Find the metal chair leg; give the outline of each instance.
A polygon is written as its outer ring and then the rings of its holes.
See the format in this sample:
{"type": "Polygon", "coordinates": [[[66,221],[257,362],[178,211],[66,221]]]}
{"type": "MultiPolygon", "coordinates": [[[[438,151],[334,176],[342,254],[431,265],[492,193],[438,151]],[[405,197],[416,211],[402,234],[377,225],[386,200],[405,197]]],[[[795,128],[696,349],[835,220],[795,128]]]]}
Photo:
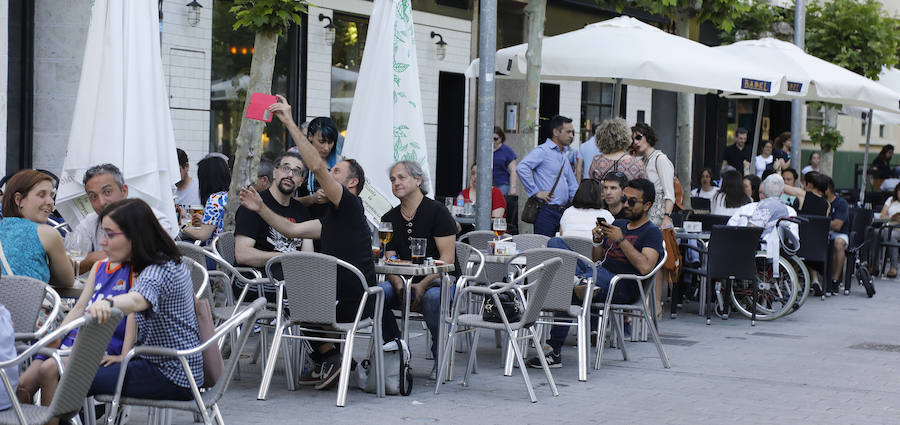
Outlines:
{"type": "Polygon", "coordinates": [[[274,369],[282,337],[284,330],[284,326],[279,326],[276,330],[275,336],[268,354],[269,360],[265,362],[259,391],[257,400],[266,400],[268,390],[271,383],[271,379],[274,372],[274,369]]]}
{"type": "MultiPolygon", "coordinates": [[[[541,361],[542,367],[544,371],[549,385],[550,385],[553,396],[558,396],[558,390],[554,380],[548,364],[546,360],[546,356],[538,355],[538,357],[541,361]]],[[[540,344],[539,339],[533,327],[528,331],[530,334],[532,339],[536,344],[540,344]]],[[[523,369],[526,376],[528,376],[527,371],[523,369]]],[[[530,384],[528,388],[531,388],[530,384]]]]}

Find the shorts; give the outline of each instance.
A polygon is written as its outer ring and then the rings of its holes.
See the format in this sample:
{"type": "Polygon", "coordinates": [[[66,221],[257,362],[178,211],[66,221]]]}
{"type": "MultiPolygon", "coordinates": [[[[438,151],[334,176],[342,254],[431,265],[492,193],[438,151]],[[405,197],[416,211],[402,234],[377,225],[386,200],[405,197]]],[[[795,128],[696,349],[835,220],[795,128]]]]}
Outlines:
{"type": "Polygon", "coordinates": [[[834,240],[840,239],[844,241],[846,243],[845,244],[849,245],[849,238],[847,234],[829,230],[829,239],[834,240]]]}

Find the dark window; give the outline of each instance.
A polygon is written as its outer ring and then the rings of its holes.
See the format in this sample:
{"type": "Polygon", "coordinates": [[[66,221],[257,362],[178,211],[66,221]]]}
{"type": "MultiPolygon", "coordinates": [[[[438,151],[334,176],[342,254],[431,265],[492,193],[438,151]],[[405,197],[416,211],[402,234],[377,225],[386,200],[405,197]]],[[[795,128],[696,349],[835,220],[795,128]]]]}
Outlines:
{"type": "Polygon", "coordinates": [[[459,8],[462,9],[469,9],[469,0],[435,0],[436,4],[459,8]]]}

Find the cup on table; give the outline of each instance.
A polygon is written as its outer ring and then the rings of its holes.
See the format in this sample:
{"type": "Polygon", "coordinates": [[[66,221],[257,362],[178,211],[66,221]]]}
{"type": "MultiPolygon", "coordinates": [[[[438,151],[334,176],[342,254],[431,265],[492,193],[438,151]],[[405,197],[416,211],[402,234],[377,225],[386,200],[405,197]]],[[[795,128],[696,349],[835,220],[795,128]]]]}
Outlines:
{"type": "Polygon", "coordinates": [[[424,264],[425,254],[427,244],[427,240],[424,238],[410,238],[410,248],[412,259],[413,264],[417,264],[419,265],[424,264]]]}
{"type": "Polygon", "coordinates": [[[192,205],[189,207],[190,213],[190,217],[191,227],[194,228],[199,228],[199,226],[194,226],[193,223],[193,217],[197,214],[199,214],[202,218],[203,212],[203,206],[199,205],[192,205]]]}
{"type": "Polygon", "coordinates": [[[470,202],[466,202],[464,205],[463,210],[463,215],[468,216],[473,216],[474,214],[474,204],[470,202]]]}

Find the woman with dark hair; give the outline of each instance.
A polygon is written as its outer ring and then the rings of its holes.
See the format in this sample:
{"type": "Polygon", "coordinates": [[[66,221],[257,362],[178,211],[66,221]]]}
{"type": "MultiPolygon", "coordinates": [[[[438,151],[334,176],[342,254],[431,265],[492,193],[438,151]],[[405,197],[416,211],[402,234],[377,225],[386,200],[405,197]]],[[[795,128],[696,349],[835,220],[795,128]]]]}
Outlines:
{"type": "Polygon", "coordinates": [[[560,235],[565,236],[576,236],[588,238],[592,236],[591,230],[597,225],[595,220],[602,218],[611,225],[614,220],[612,214],[602,206],[603,198],[602,188],[600,182],[594,179],[584,179],[580,183],[573,198],[573,204],[563,212],[560,221],[560,235]]]}
{"type": "MultiPolygon", "coordinates": [[[[781,174],[784,181],[784,187],[796,187],[798,180],[798,174],[796,170],[792,168],[786,168],[781,174]]],[[[799,208],[799,202],[796,196],[790,195],[784,192],[781,196],[782,201],[787,205],[793,207],[795,210],[799,208]]]]}
{"type": "MultiPolygon", "coordinates": [[[[892,196],[887,199],[880,213],[880,217],[884,219],[888,219],[890,224],[896,225],[900,224],[900,183],[893,188],[892,196]]],[[[895,278],[898,274],[898,248],[889,246],[888,251],[891,264],[886,276],[890,278],[895,278]]],[[[889,233],[891,241],[895,242],[900,241],[900,231],[893,231],[889,233]]],[[[884,232],[884,239],[888,241],[888,233],[884,232]]]]}
{"type": "Polygon", "coordinates": [[[894,150],[894,145],[888,144],[883,146],[878,155],[873,161],[871,165],[871,173],[873,180],[873,187],[877,189],[880,188],[882,181],[893,176],[893,172],[890,164],[894,150]]]}
{"type": "Polygon", "coordinates": [[[700,178],[700,182],[699,186],[691,191],[691,197],[699,197],[707,199],[712,199],[719,190],[717,186],[713,185],[713,171],[709,168],[705,168],[701,171],[700,178]]]}
{"type": "Polygon", "coordinates": [[[196,240],[208,242],[222,232],[231,178],[231,173],[224,155],[218,154],[211,154],[198,163],[197,168],[200,196],[205,205],[203,214],[195,214],[192,218],[192,226],[183,230],[185,234],[196,240]]]}
{"type": "Polygon", "coordinates": [[[774,166],[773,145],[771,141],[764,141],[760,149],[760,153],[754,159],[754,164],[753,173],[760,178],[765,170],[774,166]]]}
{"type": "Polygon", "coordinates": [[[642,157],[648,180],[654,183],[656,192],[654,201],[648,213],[648,218],[658,227],[663,228],[672,226],[670,215],[675,205],[675,196],[674,183],[675,173],[674,166],[667,156],[661,151],[655,149],[657,138],[653,129],[645,123],[640,122],[631,128],[634,151],[642,157]]]}
{"type": "Polygon", "coordinates": [[[828,177],[823,174],[816,172],[809,172],[804,177],[804,188],[784,186],[784,194],[795,196],[799,205],[798,213],[802,214],[811,215],[825,216],[830,214],[830,204],[825,197],[825,193],[827,189],[827,183],[828,177]]]}
{"type": "Polygon", "coordinates": [[[54,180],[50,175],[36,170],[22,170],[8,179],[2,201],[2,213],[4,218],[0,222],[0,255],[4,256],[10,268],[0,265],[0,274],[28,276],[57,286],[70,287],[74,284],[74,272],[72,263],[67,257],[63,240],[60,234],[46,223],[55,206],[54,180]]]}
{"type": "Polygon", "coordinates": [[[817,171],[818,173],[821,159],[821,155],[820,152],[812,152],[809,157],[807,165],[801,169],[800,176],[803,177],[808,173],[812,171],[817,171]]]}
{"type": "MultiPolygon", "coordinates": [[[[105,298],[92,304],[86,311],[101,323],[109,318],[111,308],[116,307],[126,314],[135,313],[139,337],[138,345],[156,346],[177,350],[188,349],[199,345],[199,333],[193,301],[193,287],[188,267],[181,260],[181,255],[174,242],[161,227],[150,207],[141,199],[125,199],[109,205],[100,215],[103,237],[100,242],[110,261],[128,264],[137,276],[135,284],[128,293],[105,298]]],[[[188,400],[193,399],[188,376],[177,358],[146,355],[133,358],[128,365],[122,390],[122,396],[151,399],[188,400]]],[[[89,390],[89,395],[114,394],[121,365],[117,363],[99,369],[89,390]]],[[[187,357],[191,376],[199,386],[204,380],[201,352],[187,357]]]]}
{"type": "MultiPolygon", "coordinates": [[[[504,218],[507,204],[501,191],[496,187],[491,187],[491,218],[504,218]]],[[[470,171],[469,186],[461,191],[459,195],[463,197],[464,201],[468,203],[475,203],[477,196],[477,164],[473,164],[470,171]]]]}
{"type": "Polygon", "coordinates": [[[505,145],[505,132],[499,127],[495,126],[493,132],[493,186],[497,187],[503,195],[515,195],[518,181],[518,176],[515,170],[517,163],[517,157],[515,153],[509,146],[505,145]]]}
{"type": "MultiPolygon", "coordinates": [[[[339,134],[338,129],[334,121],[328,117],[317,117],[309,122],[306,133],[309,141],[315,147],[321,158],[325,161],[327,167],[330,171],[338,161],[341,154],[338,150],[337,145],[339,134]]],[[[307,178],[306,183],[298,190],[300,202],[309,208],[310,214],[313,218],[321,218],[327,211],[328,200],[321,188],[314,175],[310,174],[307,178]]],[[[290,151],[299,152],[296,147],[292,147],[290,151]]]]}
{"type": "Polygon", "coordinates": [[[711,204],[711,214],[733,216],[741,206],[752,202],[752,199],[745,193],[741,175],[736,170],[729,170],[722,174],[722,184],[719,191],[713,198],[711,204]]]}
{"type": "Polygon", "coordinates": [[[743,188],[746,195],[751,198],[752,202],[759,202],[759,187],[761,182],[761,178],[755,175],[750,174],[743,177],[743,188]]]}

